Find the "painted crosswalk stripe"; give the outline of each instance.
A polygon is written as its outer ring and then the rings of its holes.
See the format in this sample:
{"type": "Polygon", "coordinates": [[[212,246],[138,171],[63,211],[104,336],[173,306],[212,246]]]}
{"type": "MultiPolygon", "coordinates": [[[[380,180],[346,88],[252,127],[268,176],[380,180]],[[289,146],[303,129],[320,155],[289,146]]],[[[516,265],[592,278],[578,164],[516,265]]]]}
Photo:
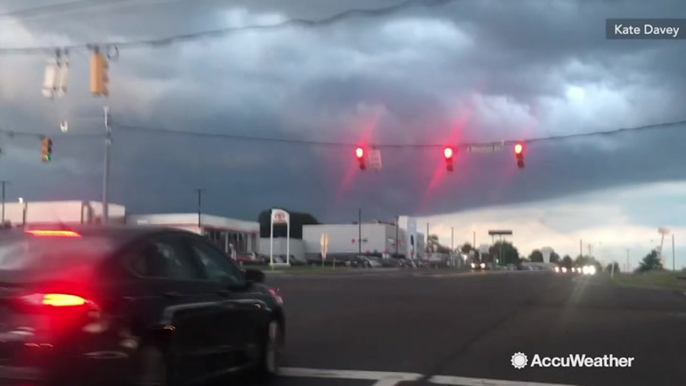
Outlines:
{"type": "Polygon", "coordinates": [[[428,380],[430,383],[442,385],[469,386],[573,386],[575,385],[563,384],[543,383],[520,381],[496,380],[490,379],[472,378],[452,376],[433,376],[428,380]]]}
{"type": "MultiPolygon", "coordinates": [[[[280,376],[291,377],[320,378],[339,379],[360,380],[377,381],[371,386],[396,386],[399,382],[415,381],[420,380],[426,376],[416,373],[392,372],[352,370],[340,370],[301,368],[288,367],[280,369],[280,376]]],[[[574,385],[503,380],[437,375],[429,378],[428,382],[434,384],[443,385],[466,386],[576,386],[574,385]]]]}
{"type": "Polygon", "coordinates": [[[296,377],[329,378],[378,381],[372,386],[394,386],[398,383],[406,381],[414,381],[423,378],[421,374],[412,373],[390,372],[368,371],[346,370],[306,369],[308,368],[281,368],[279,373],[281,376],[296,377]]]}

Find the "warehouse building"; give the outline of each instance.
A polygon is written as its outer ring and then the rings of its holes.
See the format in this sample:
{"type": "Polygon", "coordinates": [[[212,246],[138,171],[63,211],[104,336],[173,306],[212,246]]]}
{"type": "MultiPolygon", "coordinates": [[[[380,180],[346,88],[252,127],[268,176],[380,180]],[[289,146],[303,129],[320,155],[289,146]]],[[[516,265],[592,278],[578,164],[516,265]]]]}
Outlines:
{"type": "MultiPolygon", "coordinates": [[[[368,223],[356,224],[327,224],[303,225],[303,240],[306,254],[309,259],[320,255],[322,235],[326,235],[328,239],[327,255],[353,255],[361,252],[368,255],[396,254],[406,256],[407,232],[395,224],[376,220],[368,223]]],[[[423,234],[417,232],[417,250],[423,254],[425,247],[423,234]]]]}

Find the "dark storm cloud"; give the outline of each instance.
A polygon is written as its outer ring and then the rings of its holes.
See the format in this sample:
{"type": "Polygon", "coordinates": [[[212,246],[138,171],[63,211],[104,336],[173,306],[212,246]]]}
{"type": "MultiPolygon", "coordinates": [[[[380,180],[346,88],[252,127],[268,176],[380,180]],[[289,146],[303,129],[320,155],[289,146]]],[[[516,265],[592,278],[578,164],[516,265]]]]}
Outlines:
{"type": "MultiPolygon", "coordinates": [[[[100,104],[112,105],[115,122],[153,128],[168,128],[219,133],[355,142],[368,134],[372,143],[432,143],[536,137],[550,133],[593,130],[681,119],[686,77],[682,74],[684,51],[673,41],[605,41],[604,20],[611,17],[686,17],[686,2],[621,2],[503,1],[464,1],[438,8],[411,7],[389,18],[348,20],[320,29],[289,28],[282,30],[234,34],[217,40],[152,49],[122,50],[119,62],[112,65],[111,98],[106,102],[87,100],[85,79],[76,80],[71,92],[71,115],[98,115],[100,104]],[[571,84],[586,90],[586,105],[574,106],[565,96],[571,84]],[[461,131],[456,125],[471,111],[461,131]],[[605,101],[592,93],[609,95],[605,101]]],[[[627,183],[684,178],[682,153],[677,144],[686,134],[678,130],[640,134],[600,142],[578,141],[533,145],[527,149],[527,170],[516,170],[510,149],[491,155],[458,155],[455,173],[444,175],[440,150],[383,149],[384,169],[379,173],[356,171],[351,149],[308,147],[137,132],[120,129],[113,152],[112,199],[137,212],[194,211],[196,187],[205,187],[208,212],[254,219],[260,209],[276,205],[313,212],[326,220],[353,221],[358,207],[363,207],[367,216],[386,218],[402,213],[432,214],[489,205],[531,201],[627,183]]],[[[135,7],[113,6],[90,12],[69,13],[46,24],[44,18],[27,19],[21,24],[40,39],[54,41],[54,36],[74,42],[133,40],[240,25],[277,23],[287,17],[321,18],[349,8],[372,8],[396,1],[251,1],[227,2],[204,0],[135,7]]],[[[100,197],[102,146],[66,142],[58,147],[65,157],[54,163],[53,172],[27,161],[34,145],[17,142],[16,163],[6,162],[7,173],[38,199],[100,197]]],[[[40,66],[36,61],[30,75],[22,74],[22,85],[37,92],[12,98],[1,92],[0,126],[54,127],[56,114],[45,114],[46,104],[38,95],[40,66]]],[[[87,74],[85,57],[73,56],[74,73],[87,74]]],[[[12,69],[11,64],[0,63],[0,72],[12,69]]]]}

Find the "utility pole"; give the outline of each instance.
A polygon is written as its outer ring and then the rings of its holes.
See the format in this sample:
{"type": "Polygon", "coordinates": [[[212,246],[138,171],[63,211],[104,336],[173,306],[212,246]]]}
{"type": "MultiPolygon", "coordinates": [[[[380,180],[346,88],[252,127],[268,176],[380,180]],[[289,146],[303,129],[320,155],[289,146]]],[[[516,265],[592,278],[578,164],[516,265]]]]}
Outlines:
{"type": "Polygon", "coordinates": [[[399,217],[401,216],[396,216],[395,227],[396,232],[395,243],[395,257],[398,257],[399,253],[399,217]]]}
{"type": "Polygon", "coordinates": [[[363,254],[362,253],[362,221],[361,223],[362,215],[362,208],[358,209],[358,256],[363,254]]]}
{"type": "Polygon", "coordinates": [[[451,227],[451,251],[454,251],[454,227],[451,227]]]}
{"type": "Polygon", "coordinates": [[[580,240],[580,241],[579,247],[580,255],[578,256],[583,257],[583,253],[582,240],[580,240]]]}
{"type": "Polygon", "coordinates": [[[628,274],[630,271],[630,260],[629,253],[630,255],[630,251],[627,247],[626,253],[627,251],[627,255],[626,270],[628,274]]]}
{"type": "Polygon", "coordinates": [[[6,184],[10,182],[8,181],[2,180],[4,181],[0,181],[0,182],[2,185],[2,224],[4,227],[5,219],[5,199],[6,201],[5,190],[6,184]]]}
{"type": "Polygon", "coordinates": [[[104,171],[103,174],[103,192],[102,196],[103,216],[103,224],[108,224],[109,220],[109,199],[108,194],[110,166],[110,149],[112,142],[111,121],[111,117],[109,113],[109,107],[103,107],[104,113],[104,120],[106,133],[105,146],[104,171]]]}
{"type": "Polygon", "coordinates": [[[476,249],[476,231],[473,231],[473,243],[472,245],[473,249],[476,249]]]}
{"type": "Polygon", "coordinates": [[[426,238],[425,247],[427,253],[429,250],[429,236],[430,226],[429,222],[427,222],[426,238]]]}
{"type": "Polygon", "coordinates": [[[198,224],[199,232],[203,233],[202,232],[202,224],[201,220],[202,208],[202,194],[205,190],[201,188],[197,188],[196,190],[198,199],[198,205],[197,209],[198,219],[198,224]]]}

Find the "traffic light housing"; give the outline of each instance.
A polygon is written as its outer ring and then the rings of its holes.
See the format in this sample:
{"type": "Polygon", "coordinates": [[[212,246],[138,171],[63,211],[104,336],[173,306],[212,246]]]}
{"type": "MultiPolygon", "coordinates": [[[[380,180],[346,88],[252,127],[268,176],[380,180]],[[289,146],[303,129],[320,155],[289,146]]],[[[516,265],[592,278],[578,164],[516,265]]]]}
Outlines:
{"type": "Polygon", "coordinates": [[[355,151],[355,155],[358,161],[360,170],[365,170],[366,168],[365,155],[365,150],[361,147],[357,147],[355,151]]]}
{"type": "Polygon", "coordinates": [[[453,170],[453,165],[454,149],[450,147],[445,147],[443,151],[443,155],[446,163],[446,170],[452,172],[453,170]]]}
{"type": "Polygon", "coordinates": [[[106,57],[100,52],[96,51],[91,56],[91,77],[90,82],[92,96],[108,96],[108,84],[109,80],[108,73],[108,63],[106,57]]]}
{"type": "Polygon", "coordinates": [[[46,137],[41,140],[41,144],[42,160],[44,162],[50,162],[52,159],[52,140],[46,137]]]}
{"type": "Polygon", "coordinates": [[[520,168],[520,169],[524,168],[524,145],[520,142],[519,142],[514,145],[514,151],[517,163],[518,168],[520,168]]]}

